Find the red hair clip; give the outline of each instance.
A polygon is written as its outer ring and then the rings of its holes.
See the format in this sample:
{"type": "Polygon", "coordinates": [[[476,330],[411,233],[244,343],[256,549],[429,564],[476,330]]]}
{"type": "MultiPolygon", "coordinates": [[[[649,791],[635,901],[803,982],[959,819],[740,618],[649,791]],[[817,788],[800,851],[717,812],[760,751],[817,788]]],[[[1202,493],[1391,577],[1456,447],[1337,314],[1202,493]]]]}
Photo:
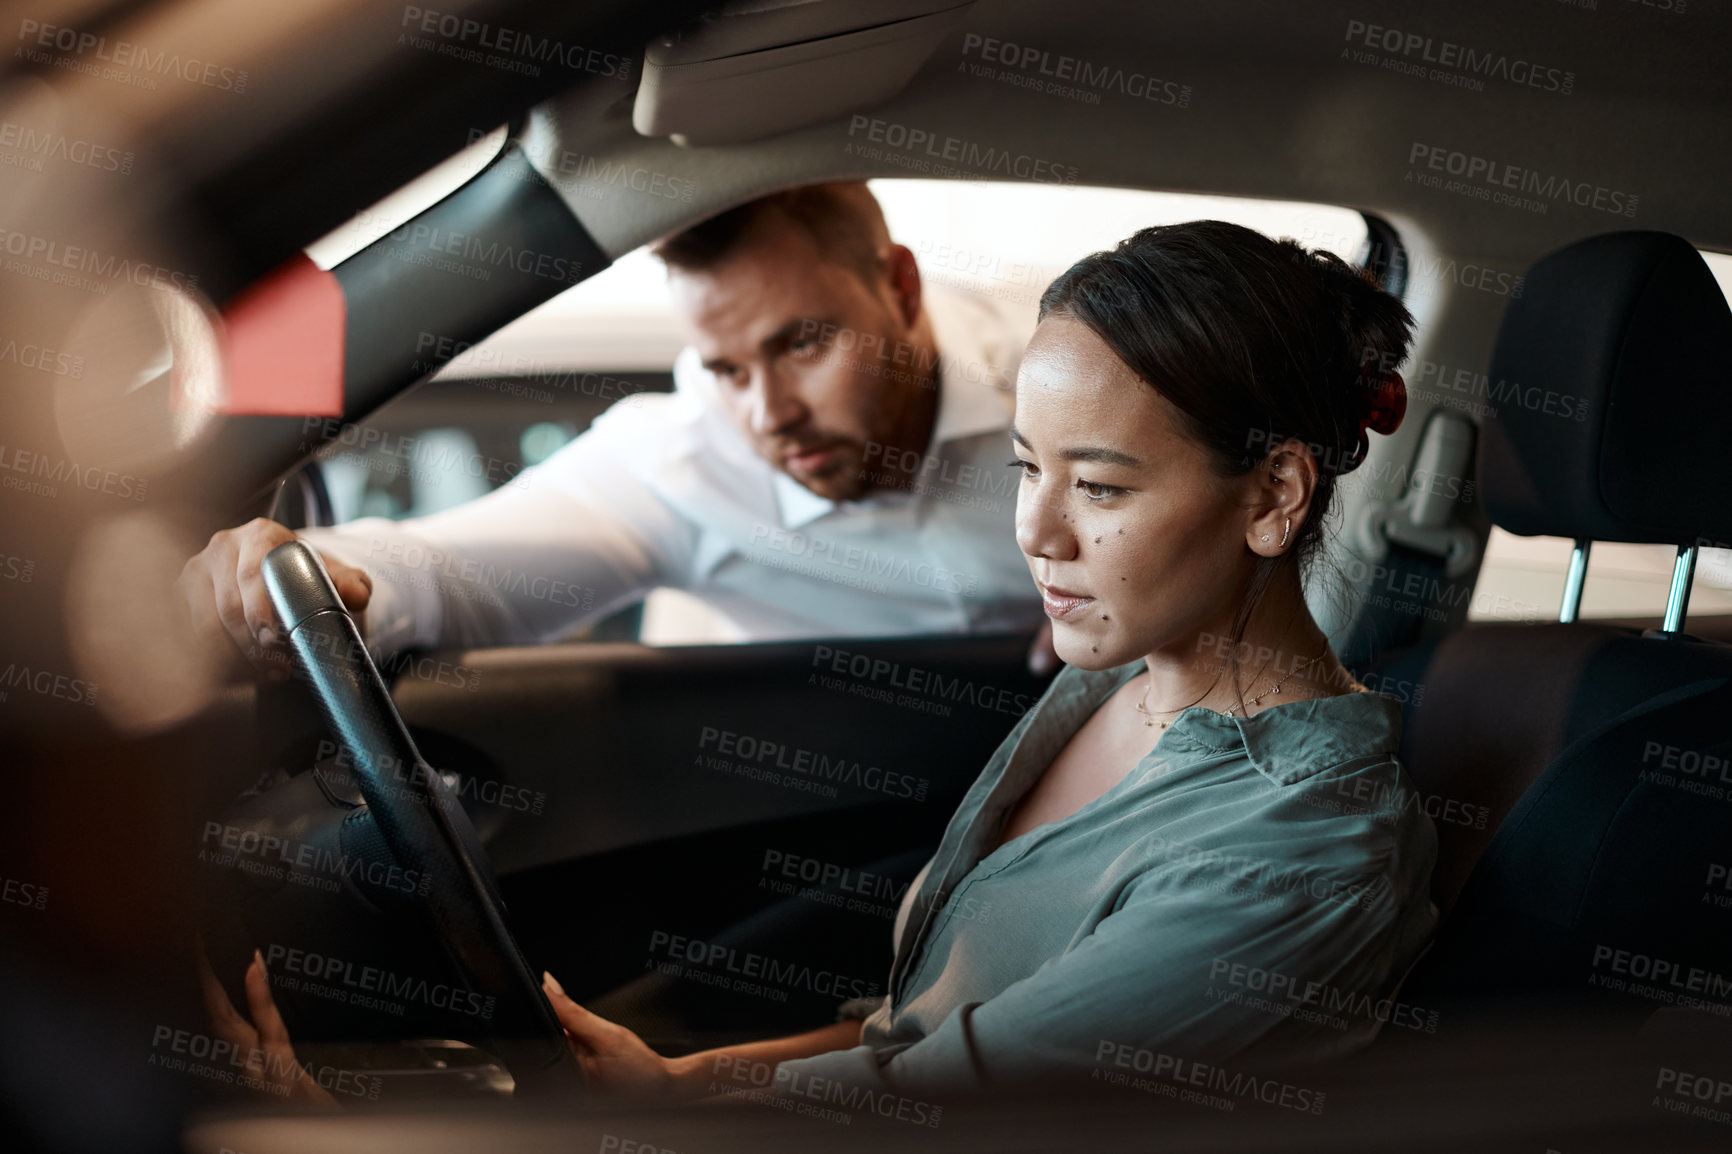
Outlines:
{"type": "Polygon", "coordinates": [[[1367,392],[1361,411],[1355,449],[1342,471],[1349,472],[1358,467],[1368,456],[1369,449],[1368,430],[1388,436],[1398,429],[1405,415],[1407,399],[1404,381],[1398,372],[1392,370],[1363,378],[1367,392]]]}
{"type": "Polygon", "coordinates": [[[1400,374],[1392,370],[1380,374],[1368,387],[1368,394],[1360,421],[1361,432],[1369,429],[1384,435],[1393,434],[1399,427],[1405,415],[1407,399],[1404,381],[1400,374]]]}

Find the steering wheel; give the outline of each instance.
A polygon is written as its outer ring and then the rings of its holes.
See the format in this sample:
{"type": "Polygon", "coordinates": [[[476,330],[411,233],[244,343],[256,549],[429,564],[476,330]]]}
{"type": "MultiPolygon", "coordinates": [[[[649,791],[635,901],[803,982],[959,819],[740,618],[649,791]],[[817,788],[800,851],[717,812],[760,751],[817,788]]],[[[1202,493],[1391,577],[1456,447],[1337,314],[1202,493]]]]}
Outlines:
{"type": "Polygon", "coordinates": [[[506,1064],[521,1091],[577,1090],[583,1082],[559,1022],[513,936],[496,879],[468,817],[454,793],[422,759],[376,667],[318,555],[304,543],[292,540],[272,550],[262,562],[262,575],[273,606],[284,627],[296,671],[305,679],[331,732],[348,751],[358,788],[388,849],[401,867],[429,875],[424,911],[461,979],[476,993],[494,996],[496,1010],[480,1043],[506,1064]]]}

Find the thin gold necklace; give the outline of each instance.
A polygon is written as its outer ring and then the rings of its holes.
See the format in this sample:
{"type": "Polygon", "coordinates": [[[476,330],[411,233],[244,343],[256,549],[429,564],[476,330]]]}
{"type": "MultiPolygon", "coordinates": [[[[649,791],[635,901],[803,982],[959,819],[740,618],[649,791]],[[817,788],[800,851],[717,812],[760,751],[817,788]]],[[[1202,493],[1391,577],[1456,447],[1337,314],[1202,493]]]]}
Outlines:
{"type": "MultiPolygon", "coordinates": [[[[1145,717],[1144,723],[1146,727],[1153,727],[1157,724],[1154,718],[1156,713],[1151,713],[1146,706],[1147,697],[1153,683],[1152,671],[1149,680],[1135,709],[1145,717]]],[[[1216,683],[1212,683],[1198,698],[1188,705],[1180,707],[1176,710],[1155,711],[1159,713],[1177,713],[1189,708],[1202,700],[1214,688],[1216,683]]],[[[1159,728],[1164,729],[1168,727],[1169,721],[1163,720],[1159,722],[1159,728]]]]}
{"type": "MultiPolygon", "coordinates": [[[[1250,703],[1253,706],[1259,705],[1264,696],[1279,695],[1281,687],[1301,670],[1316,664],[1328,650],[1328,643],[1326,639],[1324,648],[1315,656],[1298,665],[1271,688],[1261,695],[1251,698],[1250,703]]],[[[1235,704],[1227,709],[1225,716],[1232,716],[1239,705],[1235,704]]]]}
{"type": "MultiPolygon", "coordinates": [[[[1146,705],[1148,694],[1152,688],[1153,680],[1152,675],[1135,707],[1138,713],[1143,714],[1145,727],[1154,727],[1158,724],[1154,717],[1159,713],[1177,713],[1196,705],[1214,688],[1214,683],[1191,703],[1176,709],[1151,712],[1146,705]]],[[[1265,696],[1279,695],[1282,686],[1302,669],[1306,669],[1320,661],[1329,646],[1326,640],[1324,649],[1315,656],[1298,665],[1272,687],[1261,695],[1251,698],[1251,706],[1259,705],[1265,696]]],[[[1231,705],[1223,716],[1233,716],[1238,705],[1231,705]]],[[[1166,729],[1171,722],[1164,720],[1158,722],[1160,729],[1166,729]]]]}

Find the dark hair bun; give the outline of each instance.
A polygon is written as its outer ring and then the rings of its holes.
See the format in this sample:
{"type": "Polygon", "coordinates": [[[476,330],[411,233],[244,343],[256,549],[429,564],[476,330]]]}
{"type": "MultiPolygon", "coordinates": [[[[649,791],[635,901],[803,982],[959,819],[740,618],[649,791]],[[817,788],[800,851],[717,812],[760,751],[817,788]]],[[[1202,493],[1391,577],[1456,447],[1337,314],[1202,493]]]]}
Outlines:
{"type": "Polygon", "coordinates": [[[1331,315],[1337,340],[1353,366],[1351,370],[1325,374],[1347,391],[1338,398],[1343,407],[1336,416],[1353,444],[1333,471],[1343,475],[1362,464],[1369,450],[1368,430],[1387,435],[1396,432],[1406,412],[1406,389],[1397,367],[1405,359],[1413,322],[1410,314],[1400,302],[1377,286],[1367,271],[1350,266],[1333,254],[1321,251],[1308,252],[1292,241],[1278,241],[1315,271],[1325,301],[1335,303],[1331,315]]]}

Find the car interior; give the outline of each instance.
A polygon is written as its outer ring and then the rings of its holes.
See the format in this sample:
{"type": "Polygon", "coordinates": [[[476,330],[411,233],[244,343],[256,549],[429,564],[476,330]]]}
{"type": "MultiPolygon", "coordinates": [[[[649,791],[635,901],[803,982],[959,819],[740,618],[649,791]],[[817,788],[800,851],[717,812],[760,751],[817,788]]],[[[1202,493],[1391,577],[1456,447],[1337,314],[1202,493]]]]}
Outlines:
{"type": "MultiPolygon", "coordinates": [[[[31,0],[0,88],[0,338],[63,349],[76,374],[1,354],[1,738],[10,793],[0,865],[9,890],[0,937],[0,1122],[26,1149],[413,1150],[1051,1149],[1085,1131],[1103,1149],[1488,1149],[1724,1149],[1732,1122],[1732,687],[1732,506],[1718,490],[1718,460],[1732,416],[1732,206],[1727,202],[1732,15],[1679,0],[1533,0],[1472,7],[917,0],[388,4],[371,0],[31,0]],[[213,532],[265,515],[295,528],[442,508],[531,469],[625,395],[673,389],[666,363],[597,352],[607,325],[565,329],[565,360],[513,355],[512,333],[660,238],[732,206],[802,183],[1050,185],[1055,206],[1100,189],[1350,210],[1354,260],[1415,315],[1405,422],[1373,443],[1309,593],[1345,664],[1403,706],[1401,756],[1438,831],[1438,936],[1399,991],[1435,1029],[1386,1028],[1366,1051],[1291,1078],[1330,1090],[1330,1110],[1306,1119],[1252,1103],[1226,1112],[1141,1095],[963,1104],[930,1132],[870,1118],[843,1127],[762,1108],[657,1112],[587,1098],[538,979],[544,969],[599,1013],[619,991],[660,986],[667,1016],[633,1025],[666,1055],[827,1024],[834,986],[755,997],[657,972],[656,945],[677,938],[879,983],[891,964],[890,917],[982,766],[1042,689],[1025,634],[658,643],[639,603],[550,645],[411,652],[373,661],[310,549],[285,545],[265,565],[274,608],[292,634],[294,677],[263,681],[210,666],[176,634],[174,578],[213,532]],[[423,979],[435,993],[379,1010],[308,983],[275,992],[300,1056],[373,1079],[377,1100],[306,1116],[161,1059],[162,1039],[207,1031],[194,960],[204,955],[236,1006],[254,948],[423,979]],[[1657,574],[1643,599],[1595,602],[1596,559],[1630,548],[1657,574]],[[435,486],[386,462],[393,437],[485,464],[435,486]],[[292,885],[278,866],[296,852],[363,863],[365,877],[292,885]],[[821,789],[750,779],[787,750],[834,768],[821,789]],[[1552,569],[1498,568],[1497,543],[1550,542],[1552,569]],[[128,158],[112,170],[16,142],[61,138],[128,158]],[[885,699],[917,673],[917,707],[885,699]]],[[[1006,214],[1032,236],[1061,222],[1006,214]]]]}

